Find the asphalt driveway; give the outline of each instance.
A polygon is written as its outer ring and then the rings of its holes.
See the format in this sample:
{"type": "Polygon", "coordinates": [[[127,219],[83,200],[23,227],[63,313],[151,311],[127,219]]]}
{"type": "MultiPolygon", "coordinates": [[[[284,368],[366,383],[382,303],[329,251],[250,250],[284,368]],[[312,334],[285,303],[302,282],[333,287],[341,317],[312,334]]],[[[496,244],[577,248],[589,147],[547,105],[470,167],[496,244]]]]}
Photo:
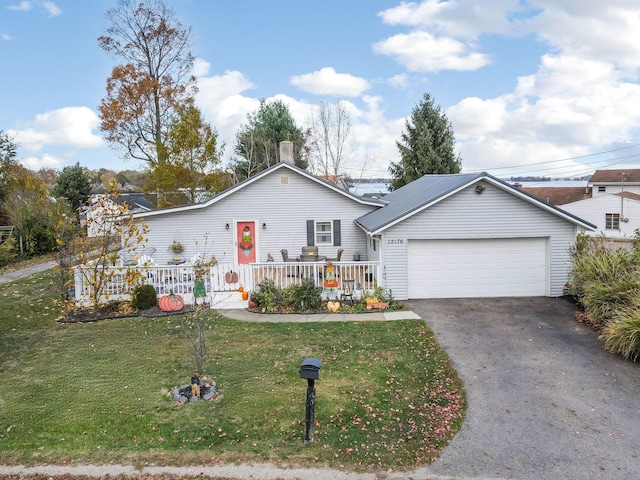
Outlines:
{"type": "Polygon", "coordinates": [[[455,299],[408,301],[405,305],[424,319],[448,353],[466,385],[469,405],[466,421],[460,431],[436,462],[421,472],[427,476],[463,478],[468,477],[530,479],[621,479],[638,478],[640,467],[640,364],[625,361],[604,351],[596,333],[573,320],[574,306],[564,299],[538,298],[508,299],[455,299]]]}

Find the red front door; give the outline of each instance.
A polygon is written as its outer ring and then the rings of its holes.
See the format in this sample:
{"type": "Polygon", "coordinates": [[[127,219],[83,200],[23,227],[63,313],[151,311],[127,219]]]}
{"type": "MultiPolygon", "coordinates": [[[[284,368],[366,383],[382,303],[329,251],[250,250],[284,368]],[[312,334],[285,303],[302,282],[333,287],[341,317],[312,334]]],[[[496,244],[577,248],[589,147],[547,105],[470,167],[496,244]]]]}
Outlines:
{"type": "Polygon", "coordinates": [[[236,223],[237,249],[238,264],[248,264],[256,262],[255,227],[255,222],[251,221],[236,223]]]}

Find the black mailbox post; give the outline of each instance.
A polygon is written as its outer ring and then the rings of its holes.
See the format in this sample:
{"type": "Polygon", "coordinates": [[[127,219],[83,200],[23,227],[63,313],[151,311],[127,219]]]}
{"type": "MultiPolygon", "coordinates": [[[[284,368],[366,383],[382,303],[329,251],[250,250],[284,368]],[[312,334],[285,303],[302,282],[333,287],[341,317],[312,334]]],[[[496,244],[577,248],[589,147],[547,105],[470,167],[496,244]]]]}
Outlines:
{"type": "Polygon", "coordinates": [[[305,437],[304,441],[306,445],[313,440],[313,435],[315,419],[315,388],[314,384],[315,380],[319,379],[319,372],[321,365],[321,360],[317,358],[306,358],[300,366],[300,378],[307,380],[308,384],[307,390],[306,405],[305,432],[305,437]]]}

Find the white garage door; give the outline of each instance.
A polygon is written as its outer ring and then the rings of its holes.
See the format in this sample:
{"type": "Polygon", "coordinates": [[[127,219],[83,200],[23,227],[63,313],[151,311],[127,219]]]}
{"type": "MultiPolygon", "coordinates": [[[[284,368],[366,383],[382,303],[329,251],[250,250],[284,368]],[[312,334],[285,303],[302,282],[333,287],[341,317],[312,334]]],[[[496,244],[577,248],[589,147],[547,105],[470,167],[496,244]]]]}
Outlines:
{"type": "Polygon", "coordinates": [[[547,294],[548,267],[547,267],[546,238],[525,238],[524,239],[440,240],[409,240],[408,249],[408,295],[410,299],[431,298],[487,297],[516,296],[543,296],[547,294]]]}

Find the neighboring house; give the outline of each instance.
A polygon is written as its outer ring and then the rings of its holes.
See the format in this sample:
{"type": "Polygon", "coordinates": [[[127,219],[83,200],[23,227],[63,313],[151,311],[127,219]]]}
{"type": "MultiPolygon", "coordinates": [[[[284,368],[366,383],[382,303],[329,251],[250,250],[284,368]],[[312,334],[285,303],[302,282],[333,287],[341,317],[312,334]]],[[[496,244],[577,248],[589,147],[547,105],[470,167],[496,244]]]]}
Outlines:
{"type": "Polygon", "coordinates": [[[184,256],[187,260],[195,254],[214,255],[219,263],[229,269],[249,264],[268,265],[269,254],[281,264],[280,250],[287,249],[290,257],[299,256],[303,247],[316,246],[320,256],[335,257],[340,248],[346,252],[341,260],[350,262],[353,251],[361,251],[363,260],[379,265],[379,284],[391,290],[396,299],[448,297],[561,296],[571,267],[570,250],[578,231],[595,229],[594,225],[526,193],[488,174],[427,175],[379,199],[357,197],[287,162],[281,162],[202,203],[135,214],[149,226],[148,246],[156,249],[155,265],[172,263],[171,243],[175,241],[185,246],[184,256]]]}
{"type": "Polygon", "coordinates": [[[554,205],[563,205],[574,202],[591,198],[592,196],[592,188],[587,186],[585,187],[524,187],[517,183],[514,186],[523,190],[532,195],[539,198],[545,202],[554,205]]]}
{"type": "Polygon", "coordinates": [[[640,169],[627,169],[623,170],[597,170],[588,181],[586,187],[520,187],[525,191],[548,203],[555,205],[561,205],[563,209],[597,226],[596,231],[587,231],[591,235],[617,239],[632,238],[636,229],[640,228],[640,173],[640,169]]]}
{"type": "Polygon", "coordinates": [[[600,195],[625,192],[640,194],[640,169],[627,169],[623,170],[597,170],[589,180],[589,184],[593,186],[593,191],[592,195],[594,198],[600,195]]]}
{"type": "Polygon", "coordinates": [[[593,235],[604,236],[608,238],[633,238],[635,230],[640,228],[640,195],[626,191],[617,193],[600,194],[592,198],[563,205],[563,209],[590,222],[598,227],[595,232],[587,232],[593,235]]]}
{"type": "Polygon", "coordinates": [[[122,209],[117,205],[125,205],[125,212],[134,213],[148,212],[154,207],[147,194],[141,193],[122,193],[117,196],[106,198],[104,194],[99,194],[93,195],[88,199],[88,204],[84,209],[81,220],[85,225],[87,229],[87,237],[94,237],[104,235],[105,231],[109,231],[111,227],[110,217],[122,214],[122,209]]]}

